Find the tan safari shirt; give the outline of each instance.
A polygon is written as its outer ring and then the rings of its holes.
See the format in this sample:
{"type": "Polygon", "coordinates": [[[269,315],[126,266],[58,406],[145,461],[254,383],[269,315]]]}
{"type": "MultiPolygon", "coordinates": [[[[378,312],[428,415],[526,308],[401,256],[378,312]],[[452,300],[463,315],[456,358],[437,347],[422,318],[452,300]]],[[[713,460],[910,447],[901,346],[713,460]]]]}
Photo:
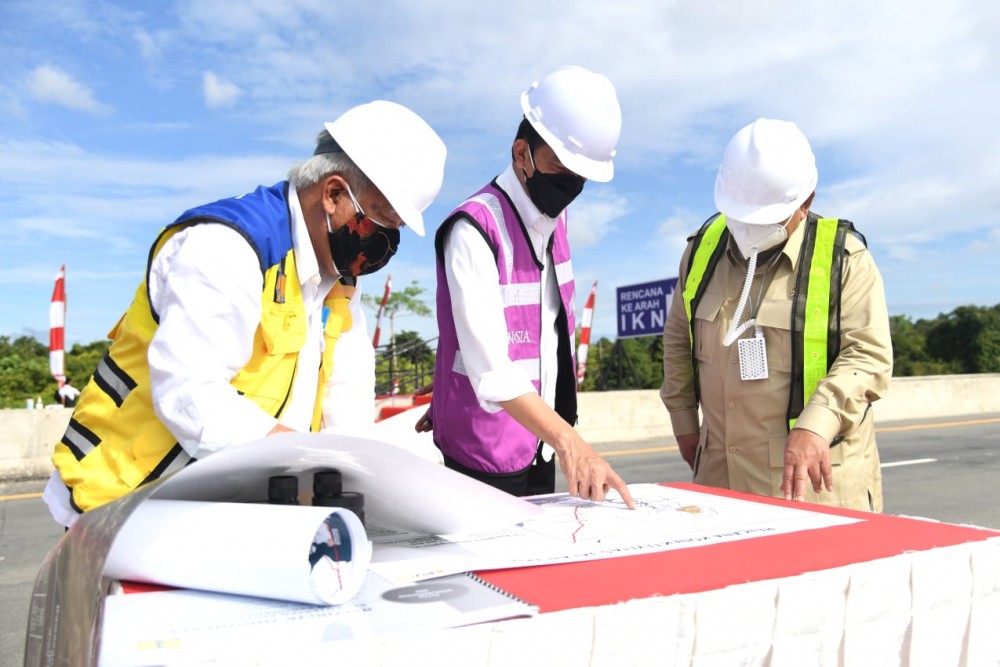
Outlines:
{"type": "MultiPolygon", "coordinates": [[[[669,413],[674,435],[700,433],[693,480],[697,483],[781,498],[791,365],[791,310],[805,223],[799,225],[772,261],[759,260],[750,296],[740,323],[754,314],[763,330],[769,374],[767,379],[748,381],[740,380],[737,342],[726,348],[722,341],[733,319],[746,274],[746,263],[732,242],[718,263],[695,313],[694,352],[699,366],[701,422],[694,387],[688,322],[682,296],[691,247],[690,240],[680,262],[680,281],[674,293],[663,333],[664,379],[660,396],[669,413]]],[[[885,394],[892,373],[892,353],[888,316],[882,279],[871,255],[860,240],[848,233],[842,278],[841,347],[839,356],[794,425],[815,432],[830,442],[843,437],[829,450],[834,470],[834,491],[815,494],[810,487],[807,501],[865,510],[882,511],[881,475],[870,404],[885,394]]],[[[754,336],[752,326],[741,338],[754,336]]]]}

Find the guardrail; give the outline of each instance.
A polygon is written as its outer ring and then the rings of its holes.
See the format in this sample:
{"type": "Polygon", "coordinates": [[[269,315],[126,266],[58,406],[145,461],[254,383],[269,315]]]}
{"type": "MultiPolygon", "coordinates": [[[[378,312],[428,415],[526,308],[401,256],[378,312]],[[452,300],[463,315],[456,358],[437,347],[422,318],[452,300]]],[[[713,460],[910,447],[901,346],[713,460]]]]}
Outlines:
{"type": "MultiPolygon", "coordinates": [[[[916,419],[930,419],[987,413],[1000,413],[1000,374],[978,374],[895,378],[886,397],[875,404],[873,410],[877,424],[916,419]]],[[[603,392],[583,392],[579,394],[579,432],[589,443],[625,442],[673,437],[668,416],[655,390],[622,390],[603,392]]],[[[0,479],[41,478],[48,476],[52,469],[50,458],[54,444],[60,439],[68,423],[72,409],[0,409],[0,479]]]]}

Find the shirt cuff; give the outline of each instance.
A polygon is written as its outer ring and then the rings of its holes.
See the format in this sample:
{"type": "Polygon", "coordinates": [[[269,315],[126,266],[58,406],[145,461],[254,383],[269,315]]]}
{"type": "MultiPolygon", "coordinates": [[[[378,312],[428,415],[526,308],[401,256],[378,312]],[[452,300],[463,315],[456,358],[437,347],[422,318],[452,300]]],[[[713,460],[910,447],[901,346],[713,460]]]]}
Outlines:
{"type": "Polygon", "coordinates": [[[232,445],[254,441],[266,437],[279,421],[248,400],[240,398],[249,404],[231,412],[232,418],[221,422],[207,422],[200,441],[180,443],[189,452],[194,448],[193,456],[199,459],[232,445]]]}
{"type": "Polygon", "coordinates": [[[489,371],[482,374],[479,385],[475,390],[481,408],[490,413],[498,412],[504,408],[499,404],[529,393],[538,393],[531,381],[518,373],[513,373],[502,371],[489,371]]]}
{"type": "Polygon", "coordinates": [[[793,428],[801,428],[815,433],[830,443],[839,433],[841,429],[841,421],[839,415],[825,406],[814,403],[808,403],[796,421],[793,428]]]}
{"type": "Polygon", "coordinates": [[[699,413],[697,409],[687,409],[673,410],[669,412],[673,433],[675,436],[692,434],[698,432],[700,428],[699,413]]]}

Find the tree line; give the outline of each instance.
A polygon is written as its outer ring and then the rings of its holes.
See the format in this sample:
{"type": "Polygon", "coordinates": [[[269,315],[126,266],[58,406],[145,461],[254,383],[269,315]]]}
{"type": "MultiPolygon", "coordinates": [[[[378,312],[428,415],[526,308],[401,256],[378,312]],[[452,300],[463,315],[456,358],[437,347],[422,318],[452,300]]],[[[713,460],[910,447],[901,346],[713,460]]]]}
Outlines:
{"type": "MultiPolygon", "coordinates": [[[[894,377],[910,376],[988,373],[1000,373],[1000,308],[1000,304],[991,307],[962,306],[932,319],[918,319],[897,315],[890,318],[894,357],[894,377]]],[[[662,339],[658,336],[615,340],[602,338],[590,346],[586,375],[581,389],[587,391],[606,389],[656,389],[662,382],[662,339]]],[[[29,336],[0,336],[0,408],[24,408],[28,399],[42,398],[44,404],[54,403],[57,384],[50,374],[48,346],[29,336]]],[[[391,357],[391,344],[378,349],[379,393],[391,393],[394,379],[399,393],[409,392],[429,382],[433,364],[433,346],[411,330],[395,334],[396,356],[391,357]]],[[[79,389],[87,383],[109,346],[108,341],[97,341],[86,344],[75,344],[66,351],[66,374],[79,389]]],[[[406,300],[412,301],[417,295],[403,291],[406,300]]],[[[402,304],[401,312],[410,310],[402,304]]]]}
{"type": "MultiPolygon", "coordinates": [[[[16,337],[0,336],[0,408],[24,408],[28,399],[40,399],[44,405],[56,403],[58,384],[50,373],[48,345],[28,336],[16,337]]],[[[97,341],[86,344],[73,344],[65,353],[65,374],[74,386],[81,389],[89,380],[101,359],[106,353],[110,345],[109,341],[97,341]]]]}
{"type": "MultiPolygon", "coordinates": [[[[894,377],[934,375],[1000,373],[1000,304],[991,307],[962,306],[931,319],[914,319],[903,315],[890,316],[890,329],[893,345],[894,377]]],[[[659,389],[663,379],[662,360],[662,340],[659,336],[612,341],[603,338],[595,344],[591,344],[583,390],[630,388],[659,389]]]]}

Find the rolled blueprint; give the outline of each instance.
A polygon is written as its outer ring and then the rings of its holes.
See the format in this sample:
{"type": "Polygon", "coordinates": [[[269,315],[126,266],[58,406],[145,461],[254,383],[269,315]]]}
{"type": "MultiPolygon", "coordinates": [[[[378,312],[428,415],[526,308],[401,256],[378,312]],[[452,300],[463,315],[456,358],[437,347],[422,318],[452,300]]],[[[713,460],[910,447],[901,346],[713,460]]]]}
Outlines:
{"type": "Polygon", "coordinates": [[[316,470],[336,469],[342,473],[343,488],[365,494],[365,515],[371,523],[419,533],[441,535],[507,528],[543,513],[540,508],[522,498],[513,496],[439,464],[430,462],[388,442],[356,435],[287,432],[264,437],[258,441],[226,447],[187,466],[160,482],[154,497],[161,500],[169,499],[249,503],[266,501],[267,479],[274,475],[299,475],[299,489],[310,488],[316,470]]]}
{"type": "Polygon", "coordinates": [[[148,499],[137,508],[116,536],[105,565],[104,575],[115,579],[332,606],[348,601],[359,592],[367,574],[373,548],[357,515],[344,508],[148,499]]]}

